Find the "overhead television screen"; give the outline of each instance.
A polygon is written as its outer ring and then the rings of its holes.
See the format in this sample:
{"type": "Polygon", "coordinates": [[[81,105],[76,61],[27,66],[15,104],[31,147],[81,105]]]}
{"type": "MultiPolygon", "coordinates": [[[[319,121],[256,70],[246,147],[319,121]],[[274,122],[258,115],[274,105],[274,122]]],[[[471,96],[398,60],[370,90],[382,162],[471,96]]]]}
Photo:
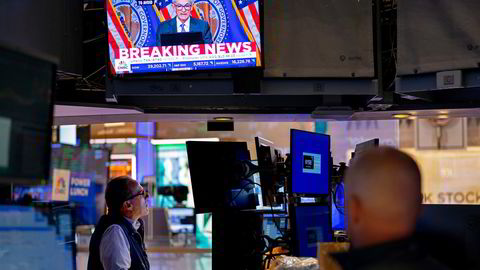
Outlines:
{"type": "Polygon", "coordinates": [[[261,0],[106,0],[108,31],[109,61],[110,71],[113,75],[125,74],[224,69],[249,68],[262,67],[261,12],[261,0]]]}

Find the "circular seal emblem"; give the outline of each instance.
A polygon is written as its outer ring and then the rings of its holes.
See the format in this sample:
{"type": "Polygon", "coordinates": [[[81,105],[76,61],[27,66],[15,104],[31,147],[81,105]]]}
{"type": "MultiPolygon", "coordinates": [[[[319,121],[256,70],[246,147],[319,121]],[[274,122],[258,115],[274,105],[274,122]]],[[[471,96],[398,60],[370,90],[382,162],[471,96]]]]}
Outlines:
{"type": "Polygon", "coordinates": [[[227,30],[227,18],[225,10],[223,4],[220,0],[196,0],[195,5],[201,19],[209,23],[212,32],[213,38],[214,43],[221,43],[224,41],[227,30]]]}
{"type": "Polygon", "coordinates": [[[147,39],[148,35],[148,19],[145,10],[138,4],[136,0],[112,0],[112,3],[115,8],[116,12],[125,31],[128,36],[133,43],[135,47],[143,47],[147,39]]]}

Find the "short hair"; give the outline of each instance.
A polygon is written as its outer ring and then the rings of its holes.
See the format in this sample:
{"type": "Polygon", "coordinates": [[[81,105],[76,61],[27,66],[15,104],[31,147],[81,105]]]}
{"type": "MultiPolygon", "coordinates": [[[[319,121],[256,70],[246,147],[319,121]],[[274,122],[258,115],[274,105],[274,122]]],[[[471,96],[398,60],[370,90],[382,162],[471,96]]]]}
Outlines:
{"type": "MultiPolygon", "coordinates": [[[[189,0],[189,4],[190,2],[193,6],[194,3],[194,0],[189,0]]],[[[177,0],[172,0],[172,3],[175,4],[177,3],[177,0]]]]}
{"type": "Polygon", "coordinates": [[[115,214],[119,214],[123,204],[131,194],[129,187],[129,181],[135,181],[131,177],[127,176],[120,176],[111,180],[107,185],[105,193],[105,198],[109,213],[115,214]]]}

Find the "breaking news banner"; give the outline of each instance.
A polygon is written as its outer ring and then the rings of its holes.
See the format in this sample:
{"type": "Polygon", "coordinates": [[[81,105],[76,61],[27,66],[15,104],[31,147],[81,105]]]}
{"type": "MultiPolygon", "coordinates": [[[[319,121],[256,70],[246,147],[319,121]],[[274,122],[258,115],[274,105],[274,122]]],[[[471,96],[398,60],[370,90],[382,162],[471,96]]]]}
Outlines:
{"type": "Polygon", "coordinates": [[[259,0],[111,0],[107,0],[108,39],[109,51],[109,69],[112,74],[141,73],[234,68],[261,67],[261,46],[259,0]]]}

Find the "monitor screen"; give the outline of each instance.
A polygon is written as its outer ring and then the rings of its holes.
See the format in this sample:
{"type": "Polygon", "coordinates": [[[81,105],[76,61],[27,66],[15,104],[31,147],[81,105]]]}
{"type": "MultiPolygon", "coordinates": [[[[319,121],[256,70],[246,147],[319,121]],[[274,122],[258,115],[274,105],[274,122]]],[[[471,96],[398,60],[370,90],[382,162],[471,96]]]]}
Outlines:
{"type": "Polygon", "coordinates": [[[263,217],[263,234],[268,236],[273,239],[275,239],[281,237],[286,234],[288,227],[288,215],[284,214],[264,214],[263,217]]]}
{"type": "Polygon", "coordinates": [[[334,191],[333,191],[331,203],[332,215],[332,229],[335,230],[346,230],[345,209],[344,183],[339,183],[334,187],[334,191]]]}
{"type": "Polygon", "coordinates": [[[171,233],[195,233],[195,221],[196,217],[193,208],[168,208],[168,217],[171,233]]]}
{"type": "Polygon", "coordinates": [[[0,246],[3,250],[1,260],[2,269],[46,269],[71,270],[76,269],[75,245],[74,226],[71,211],[67,207],[52,208],[39,210],[32,207],[20,206],[0,205],[0,246]]]}
{"type": "Polygon", "coordinates": [[[369,149],[380,146],[379,145],[379,140],[380,139],[376,138],[357,144],[356,143],[355,149],[354,156],[358,156],[357,157],[363,152],[369,149]]]}
{"type": "Polygon", "coordinates": [[[259,137],[255,137],[256,153],[257,153],[258,165],[260,169],[260,180],[262,187],[262,196],[263,200],[262,204],[269,205],[269,201],[267,195],[275,193],[274,186],[274,171],[276,164],[276,158],[274,146],[273,142],[264,138],[259,137]]]}
{"type": "Polygon", "coordinates": [[[330,136],[328,135],[304,131],[292,129],[291,132],[291,150],[292,164],[291,193],[310,195],[329,195],[330,169],[330,136]]]}
{"type": "Polygon", "coordinates": [[[246,68],[262,67],[262,24],[261,0],[143,0],[108,0],[106,6],[108,29],[109,63],[111,74],[150,73],[180,71],[246,68]]]}
{"type": "Polygon", "coordinates": [[[75,125],[61,125],[58,130],[59,134],[59,143],[64,144],[73,145],[74,147],[77,143],[77,126],[75,125]]]}
{"type": "Polygon", "coordinates": [[[242,161],[249,161],[250,158],[246,142],[205,142],[187,141],[187,150],[192,186],[195,209],[197,213],[211,212],[218,209],[232,208],[233,209],[255,209],[256,205],[255,185],[250,184],[239,175],[243,168],[238,164],[242,161]]]}
{"type": "Polygon", "coordinates": [[[296,256],[305,257],[317,257],[317,242],[331,242],[333,237],[330,227],[330,215],[329,206],[324,206],[312,205],[310,206],[301,206],[293,207],[292,213],[294,217],[294,223],[291,225],[294,232],[294,252],[296,256]]]}
{"type": "Polygon", "coordinates": [[[4,48],[0,46],[0,91],[1,95],[0,104],[0,181],[30,184],[35,184],[49,178],[50,146],[52,138],[52,114],[53,110],[52,91],[55,84],[55,65],[48,61],[4,48]]]}

